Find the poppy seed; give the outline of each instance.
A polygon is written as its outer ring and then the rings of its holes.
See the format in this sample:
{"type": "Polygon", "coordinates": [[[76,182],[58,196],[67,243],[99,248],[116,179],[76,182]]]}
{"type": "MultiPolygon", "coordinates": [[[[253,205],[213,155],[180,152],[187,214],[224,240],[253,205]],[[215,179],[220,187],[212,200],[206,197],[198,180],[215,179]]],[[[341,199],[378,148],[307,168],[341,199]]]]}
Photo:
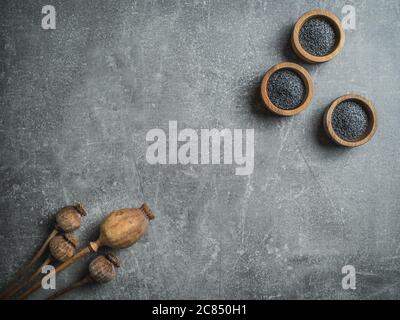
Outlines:
{"type": "Polygon", "coordinates": [[[299,40],[301,45],[305,51],[314,56],[324,56],[334,51],[337,41],[337,34],[335,29],[327,20],[323,18],[318,17],[316,18],[312,18],[306,21],[303,25],[300,30],[299,36],[299,40]]]}
{"type": "Polygon", "coordinates": [[[347,100],[340,103],[334,110],[332,116],[332,125],[334,130],[339,137],[345,140],[352,141],[357,140],[364,136],[367,132],[369,127],[369,118],[368,114],[363,106],[357,102],[353,100],[347,100]]]}
{"type": "Polygon", "coordinates": [[[270,100],[275,106],[279,108],[288,110],[297,108],[302,104],[305,99],[306,95],[306,87],[303,80],[296,72],[289,69],[282,69],[273,73],[270,78],[268,82],[267,91],[268,96],[270,100]]]}

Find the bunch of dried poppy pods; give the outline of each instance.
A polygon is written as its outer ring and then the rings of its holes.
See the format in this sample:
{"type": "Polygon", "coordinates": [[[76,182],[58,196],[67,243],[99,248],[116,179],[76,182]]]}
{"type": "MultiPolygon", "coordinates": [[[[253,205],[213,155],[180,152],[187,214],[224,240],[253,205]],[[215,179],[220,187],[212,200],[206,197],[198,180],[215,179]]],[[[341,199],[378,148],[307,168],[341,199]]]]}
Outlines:
{"type": "MultiPolygon", "coordinates": [[[[81,217],[86,215],[86,211],[81,204],[63,207],[56,213],[56,225],[54,229],[32,259],[26,263],[16,275],[14,279],[0,295],[0,299],[26,299],[41,286],[40,274],[43,266],[54,263],[58,263],[54,270],[58,274],[86,255],[97,252],[100,247],[107,247],[113,249],[128,248],[136,242],[144,235],[150,220],[154,219],[154,215],[148,205],[144,204],[139,208],[125,208],[114,211],[107,215],[101,224],[99,237],[76,253],[75,251],[78,244],[78,238],[73,232],[81,226],[81,217]],[[32,268],[44,255],[49,250],[49,255],[35,272],[30,273],[32,268]]],[[[90,263],[88,276],[55,294],[49,298],[54,299],[77,287],[93,282],[104,283],[112,280],[116,276],[115,268],[120,266],[119,259],[111,253],[97,257],[90,263]]]]}

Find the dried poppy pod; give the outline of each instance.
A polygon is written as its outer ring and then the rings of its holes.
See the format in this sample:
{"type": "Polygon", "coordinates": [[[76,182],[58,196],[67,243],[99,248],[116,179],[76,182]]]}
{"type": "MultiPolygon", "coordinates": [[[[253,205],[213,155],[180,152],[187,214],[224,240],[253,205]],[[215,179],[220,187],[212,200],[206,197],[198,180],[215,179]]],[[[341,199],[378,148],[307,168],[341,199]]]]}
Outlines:
{"type": "MultiPolygon", "coordinates": [[[[155,218],[153,213],[146,203],[139,208],[129,208],[117,210],[109,214],[103,221],[100,228],[100,234],[97,240],[89,243],[89,245],[81,250],[75,255],[58,266],[55,270],[57,274],[58,274],[83,257],[93,252],[97,252],[100,247],[106,246],[115,249],[127,248],[132,245],[143,236],[149,224],[149,221],[155,218]]],[[[39,280],[20,297],[22,300],[26,298],[41,286],[41,282],[39,280]]]]}
{"type": "Polygon", "coordinates": [[[110,281],[114,279],[116,275],[116,268],[120,268],[120,260],[114,254],[108,253],[109,254],[99,256],[92,261],[89,266],[89,273],[82,279],[66,288],[61,290],[48,298],[48,300],[52,300],[57,298],[66,293],[74,289],[87,284],[95,282],[96,283],[105,283],[110,281]]]}
{"type": "Polygon", "coordinates": [[[75,250],[79,242],[77,236],[72,233],[68,233],[56,236],[50,241],[49,246],[49,250],[52,256],[56,260],[62,262],[70,258],[75,254],[75,250]]]}
{"type": "Polygon", "coordinates": [[[109,214],[103,221],[100,228],[100,237],[94,242],[90,243],[91,249],[96,252],[100,246],[107,246],[116,249],[120,249],[129,247],[142,237],[146,230],[150,220],[154,219],[154,215],[149,207],[145,203],[139,208],[120,209],[109,214]]]}
{"type": "Polygon", "coordinates": [[[89,266],[89,270],[90,276],[95,282],[100,283],[105,283],[110,281],[115,278],[116,274],[115,268],[120,267],[120,263],[118,257],[110,253],[106,255],[99,256],[92,261],[89,266]]]}
{"type": "Polygon", "coordinates": [[[48,265],[55,262],[63,262],[73,257],[75,253],[76,248],[79,242],[78,238],[75,234],[71,233],[67,233],[55,236],[49,243],[49,247],[50,255],[38,269],[30,278],[27,282],[29,283],[32,280],[39,274],[43,266],[48,265]]]}
{"type": "Polygon", "coordinates": [[[64,207],[57,212],[56,217],[56,228],[60,229],[65,232],[72,232],[79,228],[81,224],[81,217],[86,215],[86,211],[81,204],[77,204],[73,206],[68,206],[64,207]]]}
{"type": "Polygon", "coordinates": [[[81,224],[81,217],[87,214],[82,204],[78,203],[74,205],[65,206],[57,211],[56,216],[56,224],[54,228],[48,237],[37,252],[30,261],[27,262],[16,274],[13,281],[9,285],[7,289],[0,295],[0,299],[6,299],[10,297],[10,292],[14,292],[17,287],[17,283],[20,279],[24,279],[27,275],[30,268],[42,257],[50,242],[60,231],[67,232],[71,232],[79,228],[81,224]]]}

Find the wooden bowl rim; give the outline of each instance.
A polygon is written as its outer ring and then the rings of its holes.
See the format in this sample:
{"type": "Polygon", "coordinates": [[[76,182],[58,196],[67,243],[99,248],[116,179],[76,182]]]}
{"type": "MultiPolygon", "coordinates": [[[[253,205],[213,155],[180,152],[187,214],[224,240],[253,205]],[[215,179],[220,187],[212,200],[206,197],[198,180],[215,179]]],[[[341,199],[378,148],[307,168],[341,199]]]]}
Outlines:
{"type": "Polygon", "coordinates": [[[292,116],[297,114],[301,112],[306,109],[311,102],[314,94],[314,90],[312,78],[307,70],[301,66],[297,64],[289,62],[282,62],[271,67],[265,74],[262,80],[261,85],[261,95],[265,105],[270,111],[278,115],[283,116],[292,116]],[[292,70],[298,74],[303,81],[306,88],[306,97],[301,105],[296,108],[292,109],[283,109],[278,107],[273,104],[269,98],[268,93],[268,82],[272,74],[279,70],[283,69],[288,69],[292,70]]]}
{"type": "Polygon", "coordinates": [[[359,95],[349,94],[340,97],[333,101],[331,105],[327,108],[324,117],[324,127],[326,132],[331,139],[338,144],[347,147],[355,147],[360,146],[368,142],[374,135],[377,129],[377,113],[375,108],[371,101],[364,97],[359,95]],[[370,121],[368,133],[358,140],[352,141],[346,140],[337,135],[332,125],[332,116],[335,109],[340,103],[347,100],[354,100],[360,103],[366,110],[369,116],[369,121],[370,121]]]}
{"type": "Polygon", "coordinates": [[[338,17],[334,14],[329,11],[322,9],[315,9],[305,13],[299,18],[295,24],[292,34],[291,41],[292,46],[295,52],[299,57],[307,62],[312,63],[321,63],[326,62],[332,59],[340,53],[344,46],[345,40],[345,33],[340,21],[338,17]],[[334,50],[330,53],[324,56],[315,56],[309,53],[301,46],[299,38],[300,31],[305,22],[312,18],[316,17],[322,17],[329,21],[336,30],[339,38],[336,46],[334,50]]]}

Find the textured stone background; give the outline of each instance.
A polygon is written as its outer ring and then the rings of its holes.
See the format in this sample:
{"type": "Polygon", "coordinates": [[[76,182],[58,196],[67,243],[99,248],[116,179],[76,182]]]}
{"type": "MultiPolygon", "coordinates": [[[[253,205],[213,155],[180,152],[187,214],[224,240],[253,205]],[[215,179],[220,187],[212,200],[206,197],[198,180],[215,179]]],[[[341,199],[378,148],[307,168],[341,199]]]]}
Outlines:
{"type": "MultiPolygon", "coordinates": [[[[76,291],[65,297],[71,299],[234,298],[277,299],[334,298],[400,298],[400,143],[399,134],[400,66],[398,59],[400,48],[400,1],[145,1],[1,1],[0,5],[0,71],[1,89],[0,146],[0,231],[0,286],[4,285],[18,266],[31,255],[52,227],[54,214],[59,207],[75,201],[83,202],[90,213],[79,232],[83,243],[96,237],[98,223],[111,210],[148,202],[157,215],[145,237],[132,248],[119,252],[123,265],[115,282],[76,291]],[[317,66],[305,65],[315,80],[316,94],[312,104],[304,113],[289,119],[272,116],[263,109],[258,92],[262,74],[274,64],[286,60],[297,61],[288,45],[291,28],[301,13],[316,7],[328,8],[340,17],[344,4],[353,4],[357,11],[357,30],[346,32],[347,41],[342,54],[329,63],[317,66]],[[179,128],[255,128],[255,173],[249,176],[234,176],[234,166],[216,165],[149,165],[145,160],[147,130],[158,127],[167,129],[169,120],[177,120],[179,128]],[[365,146],[350,150],[331,145],[321,130],[321,119],[324,109],[334,98],[348,92],[356,92],[369,97],[377,105],[380,126],[374,139],[365,146]],[[355,265],[358,273],[356,291],[344,291],[341,287],[341,267],[347,264],[355,265]],[[41,30],[41,7],[46,4],[55,5],[57,12],[57,30],[41,30]]],[[[79,277],[90,259],[86,259],[58,277],[60,287],[79,277]]],[[[45,297],[42,291],[33,298],[45,297]]]]}

